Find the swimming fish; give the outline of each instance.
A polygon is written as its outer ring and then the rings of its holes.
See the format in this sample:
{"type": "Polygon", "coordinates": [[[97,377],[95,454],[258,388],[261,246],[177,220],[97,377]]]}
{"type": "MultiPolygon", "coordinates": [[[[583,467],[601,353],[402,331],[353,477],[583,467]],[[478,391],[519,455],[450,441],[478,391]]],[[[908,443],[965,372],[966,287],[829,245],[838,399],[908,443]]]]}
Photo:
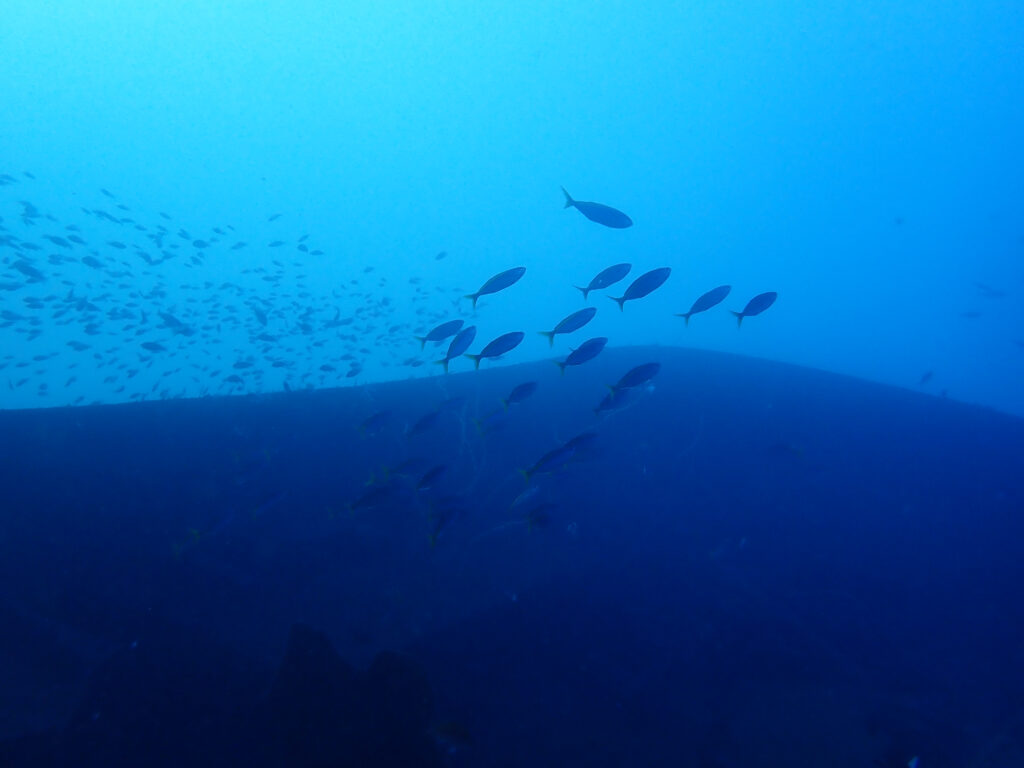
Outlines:
{"type": "Polygon", "coordinates": [[[584,342],[567,356],[565,360],[556,362],[563,374],[567,366],[571,366],[580,365],[596,357],[604,348],[608,340],[606,337],[595,337],[584,342]]]}
{"type": "Polygon", "coordinates": [[[599,203],[574,200],[564,187],[561,187],[566,199],[565,208],[574,207],[582,213],[587,219],[611,228],[622,229],[632,226],[633,222],[626,214],[612,207],[599,203]]]}
{"type": "Polygon", "coordinates": [[[445,357],[436,363],[443,365],[446,374],[449,369],[449,365],[450,361],[463,355],[475,339],[476,331],[476,326],[468,326],[457,333],[451,342],[445,357]]]}
{"type": "Polygon", "coordinates": [[[738,312],[732,311],[732,313],[737,319],[738,327],[741,327],[743,318],[758,315],[768,309],[777,299],[777,292],[767,292],[755,296],[750,300],[742,311],[738,312]]]}
{"type": "Polygon", "coordinates": [[[521,403],[530,397],[535,392],[538,385],[536,381],[531,381],[520,384],[513,388],[509,395],[501,401],[506,411],[510,405],[521,403]]]}
{"type": "Polygon", "coordinates": [[[727,285],[722,285],[703,294],[695,301],[688,312],[682,313],[677,313],[677,317],[683,317],[687,326],[691,315],[709,310],[724,300],[731,290],[731,286],[727,285]]]}
{"type": "Polygon", "coordinates": [[[617,302],[622,310],[626,301],[639,299],[645,297],[663,284],[668,278],[671,272],[670,267],[662,267],[645,273],[634,280],[627,289],[622,297],[609,297],[617,302]]]}
{"type": "Polygon", "coordinates": [[[609,389],[614,393],[619,391],[644,385],[657,375],[661,367],[660,363],[654,362],[650,362],[635,367],[622,376],[616,384],[610,386],[609,389]]]}
{"type": "Polygon", "coordinates": [[[631,264],[625,263],[620,263],[607,268],[596,275],[589,283],[586,287],[574,286],[583,293],[584,301],[588,298],[589,292],[608,287],[622,280],[628,274],[631,269],[631,264]]]}
{"type": "Polygon", "coordinates": [[[464,298],[471,299],[473,308],[475,308],[477,301],[480,296],[496,293],[509,287],[522,278],[526,271],[526,267],[516,267],[497,274],[487,280],[481,288],[476,292],[471,294],[467,294],[464,298]]]}
{"type": "Polygon", "coordinates": [[[549,339],[549,346],[553,346],[554,336],[558,334],[567,334],[575,331],[586,325],[595,315],[597,310],[593,307],[589,307],[570,314],[558,323],[554,329],[549,331],[538,332],[549,339]]]}
{"type": "Polygon", "coordinates": [[[496,358],[510,351],[519,345],[525,337],[525,333],[520,331],[504,334],[489,342],[480,353],[475,355],[470,354],[464,355],[475,362],[475,369],[479,369],[481,360],[487,358],[496,358]]]}
{"type": "Polygon", "coordinates": [[[421,351],[428,341],[439,342],[457,334],[462,328],[464,321],[460,319],[446,322],[439,325],[433,329],[425,336],[416,336],[415,338],[421,342],[421,351]]]}

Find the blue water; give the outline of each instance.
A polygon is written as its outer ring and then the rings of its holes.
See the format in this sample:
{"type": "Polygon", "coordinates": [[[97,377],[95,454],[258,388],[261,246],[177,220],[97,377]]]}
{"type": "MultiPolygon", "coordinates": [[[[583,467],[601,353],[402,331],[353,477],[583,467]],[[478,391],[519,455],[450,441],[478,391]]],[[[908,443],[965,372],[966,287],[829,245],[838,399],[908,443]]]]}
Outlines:
{"type": "Polygon", "coordinates": [[[1024,663],[1019,648],[1024,463],[1023,70],[1024,11],[1007,2],[761,5],[442,3],[36,3],[6,2],[0,32],[6,78],[0,120],[0,644],[0,762],[15,765],[437,765],[906,766],[1024,766],[1024,663]],[[523,332],[523,341],[496,360],[455,356],[441,372],[449,342],[416,341],[449,320],[475,327],[471,356],[504,333],[523,332]],[[663,267],[672,273],[647,296],[615,306],[636,278],[663,267]],[[632,265],[626,278],[585,298],[575,289],[619,262],[632,265]],[[582,328],[549,341],[539,333],[587,306],[598,310],[582,328]],[[679,316],[707,291],[729,285],[725,300],[685,322],[679,316]],[[468,301],[492,276],[523,266],[513,285],[468,301]],[[645,362],[661,365],[649,381],[615,390],[622,375],[645,362]],[[739,324],[735,314],[766,292],[779,298],[739,324]],[[537,390],[506,408],[501,401],[527,381],[537,390]]]}

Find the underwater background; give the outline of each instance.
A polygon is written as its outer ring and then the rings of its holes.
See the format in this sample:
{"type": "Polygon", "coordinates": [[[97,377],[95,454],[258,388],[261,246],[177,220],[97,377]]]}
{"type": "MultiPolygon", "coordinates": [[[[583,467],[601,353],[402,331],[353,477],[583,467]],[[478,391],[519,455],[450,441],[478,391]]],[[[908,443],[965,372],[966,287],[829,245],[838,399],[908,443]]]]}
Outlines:
{"type": "Polygon", "coordinates": [[[145,2],[4,0],[0,28],[4,81],[0,137],[0,765],[804,766],[1024,766],[1024,422],[1024,9],[1010,2],[790,3],[145,2]]]}

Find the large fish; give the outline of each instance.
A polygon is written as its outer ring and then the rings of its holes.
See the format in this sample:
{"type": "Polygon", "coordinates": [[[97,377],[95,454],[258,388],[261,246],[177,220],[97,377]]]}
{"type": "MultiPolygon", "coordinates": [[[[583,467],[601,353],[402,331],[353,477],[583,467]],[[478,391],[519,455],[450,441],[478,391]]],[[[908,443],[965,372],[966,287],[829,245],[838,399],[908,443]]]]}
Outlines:
{"type": "Polygon", "coordinates": [[[731,286],[727,285],[722,285],[700,296],[693,304],[688,312],[682,313],[677,313],[677,317],[683,317],[687,326],[691,315],[709,310],[724,300],[731,290],[731,286]]]}
{"type": "Polygon", "coordinates": [[[589,323],[596,313],[596,308],[589,307],[571,314],[558,323],[554,329],[550,331],[538,332],[549,339],[549,346],[553,346],[554,336],[558,334],[567,334],[576,331],[589,323]]]}
{"type": "Polygon", "coordinates": [[[482,287],[476,292],[471,294],[467,294],[464,298],[471,299],[473,308],[475,308],[477,301],[480,296],[496,293],[509,287],[514,284],[525,274],[526,267],[517,267],[502,272],[495,275],[486,281],[482,287]]]}
{"type": "Polygon", "coordinates": [[[489,342],[480,353],[475,355],[469,354],[465,356],[474,361],[475,368],[479,369],[481,360],[487,358],[496,358],[510,351],[519,345],[525,337],[525,333],[520,331],[504,334],[489,342]]]}
{"type": "Polygon", "coordinates": [[[744,318],[758,315],[766,310],[773,305],[778,296],[777,292],[766,292],[753,297],[742,311],[738,312],[732,311],[732,313],[737,319],[738,327],[741,327],[744,318]]]}
{"type": "Polygon", "coordinates": [[[444,373],[448,372],[450,361],[464,354],[475,339],[476,331],[476,326],[468,326],[457,333],[449,345],[446,355],[443,359],[435,362],[444,366],[444,373]]]}
{"type": "Polygon", "coordinates": [[[611,228],[622,229],[630,227],[633,223],[629,216],[614,208],[600,203],[574,200],[564,187],[561,187],[566,199],[565,208],[574,207],[590,220],[611,228]]]}
{"type": "Polygon", "coordinates": [[[594,277],[584,289],[584,287],[574,286],[583,293],[584,301],[588,298],[589,293],[593,290],[602,289],[610,286],[622,280],[629,272],[632,264],[624,263],[614,265],[603,270],[594,277]]]}
{"type": "Polygon", "coordinates": [[[630,285],[622,297],[608,297],[619,304],[621,311],[626,301],[639,299],[645,297],[663,284],[668,278],[671,272],[669,266],[652,270],[636,278],[630,285]]]}
{"type": "Polygon", "coordinates": [[[580,365],[596,357],[603,349],[609,340],[605,337],[595,337],[584,342],[569,354],[564,361],[556,361],[563,375],[567,366],[571,366],[580,365]]]}
{"type": "Polygon", "coordinates": [[[635,367],[622,376],[616,384],[608,387],[613,393],[622,390],[642,386],[651,380],[660,371],[661,365],[656,362],[650,362],[635,367]]]}
{"type": "Polygon", "coordinates": [[[439,325],[433,329],[425,336],[416,336],[415,338],[421,342],[421,351],[428,341],[439,342],[457,334],[461,329],[463,325],[463,320],[459,319],[446,322],[439,325]]]}

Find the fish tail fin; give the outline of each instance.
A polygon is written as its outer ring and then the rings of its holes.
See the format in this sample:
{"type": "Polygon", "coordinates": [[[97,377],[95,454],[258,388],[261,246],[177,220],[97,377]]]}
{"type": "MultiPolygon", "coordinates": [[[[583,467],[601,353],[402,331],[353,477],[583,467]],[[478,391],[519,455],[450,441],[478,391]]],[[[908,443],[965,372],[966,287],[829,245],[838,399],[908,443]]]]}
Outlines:
{"type": "Polygon", "coordinates": [[[480,293],[473,293],[471,294],[467,294],[462,297],[471,300],[472,304],[472,308],[475,309],[480,293]]]}
{"type": "Polygon", "coordinates": [[[541,332],[537,332],[541,335],[547,338],[549,342],[549,347],[553,347],[553,341],[555,333],[554,331],[547,332],[546,330],[541,332]]]}
{"type": "Polygon", "coordinates": [[[510,404],[509,400],[505,399],[501,399],[500,402],[501,402],[503,406],[503,410],[506,411],[509,409],[510,404]]]}
{"type": "Polygon", "coordinates": [[[689,320],[693,312],[687,312],[685,313],[679,313],[675,316],[682,317],[684,320],[684,326],[688,327],[689,320]]]}
{"type": "Polygon", "coordinates": [[[558,366],[560,370],[560,375],[564,375],[565,370],[566,366],[566,363],[562,361],[554,361],[557,367],[558,366]]]}
{"type": "Polygon", "coordinates": [[[571,196],[564,187],[561,187],[566,199],[565,203],[564,208],[567,208],[575,206],[575,202],[571,196]]]}
{"type": "Polygon", "coordinates": [[[620,311],[624,311],[624,304],[626,300],[625,296],[621,297],[608,297],[619,305],[620,311]]]}
{"type": "Polygon", "coordinates": [[[443,365],[444,373],[447,374],[449,369],[449,360],[450,359],[446,358],[441,360],[435,361],[435,364],[443,365]]]}
{"type": "Polygon", "coordinates": [[[586,288],[578,286],[573,286],[582,292],[584,301],[588,300],[588,296],[591,289],[587,286],[586,288]]]}
{"type": "Polygon", "coordinates": [[[435,547],[437,541],[438,533],[430,533],[428,536],[429,545],[431,549],[435,548],[435,547]]]}
{"type": "Polygon", "coordinates": [[[474,361],[474,370],[479,370],[481,358],[483,357],[480,355],[467,354],[464,356],[474,361]]]}
{"type": "Polygon", "coordinates": [[[517,471],[519,472],[527,483],[529,483],[531,479],[531,474],[530,470],[526,469],[518,469],[517,471]]]}
{"type": "Polygon", "coordinates": [[[737,328],[741,327],[743,318],[744,316],[743,312],[730,311],[737,319],[737,328]]]}
{"type": "Polygon", "coordinates": [[[421,351],[425,348],[425,344],[427,340],[426,337],[417,336],[413,337],[420,341],[421,345],[421,351]]]}

